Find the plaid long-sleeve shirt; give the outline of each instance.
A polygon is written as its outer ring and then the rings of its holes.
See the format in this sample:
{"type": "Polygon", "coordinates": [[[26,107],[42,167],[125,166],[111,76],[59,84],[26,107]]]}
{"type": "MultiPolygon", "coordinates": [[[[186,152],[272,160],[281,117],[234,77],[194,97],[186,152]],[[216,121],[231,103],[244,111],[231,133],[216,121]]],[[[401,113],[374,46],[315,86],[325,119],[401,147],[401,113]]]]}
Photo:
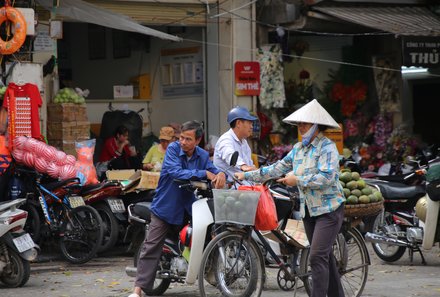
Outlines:
{"type": "Polygon", "coordinates": [[[274,164],[257,170],[245,173],[245,179],[260,182],[272,178],[280,177],[287,174],[293,174],[297,176],[298,180],[298,187],[300,195],[301,207],[300,207],[302,218],[305,214],[305,205],[307,205],[310,216],[317,216],[334,211],[345,201],[342,187],[339,181],[339,154],[337,149],[335,143],[326,137],[320,132],[308,146],[303,146],[300,141],[296,144],[286,157],[274,164]]]}

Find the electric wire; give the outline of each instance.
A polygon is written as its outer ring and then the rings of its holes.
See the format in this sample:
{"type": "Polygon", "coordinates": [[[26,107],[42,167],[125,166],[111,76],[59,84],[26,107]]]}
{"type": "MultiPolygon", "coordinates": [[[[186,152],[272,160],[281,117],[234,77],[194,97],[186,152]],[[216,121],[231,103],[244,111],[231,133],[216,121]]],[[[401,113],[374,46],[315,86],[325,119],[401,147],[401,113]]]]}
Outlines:
{"type": "MultiPolygon", "coordinates": [[[[400,72],[403,70],[399,69],[386,67],[382,67],[371,65],[347,62],[335,60],[318,58],[309,57],[302,55],[302,56],[290,54],[282,54],[283,57],[289,57],[308,60],[327,63],[356,67],[367,68],[375,70],[390,71],[396,72],[400,72]]],[[[265,52],[270,52],[264,50],[260,48],[254,49],[247,48],[235,47],[228,45],[212,42],[205,42],[198,40],[184,38],[183,40],[200,44],[205,45],[215,46],[238,50],[247,50],[251,51],[255,53],[260,51],[265,52]]],[[[427,72],[426,75],[434,77],[440,77],[440,74],[436,74],[427,72]]]]}
{"type": "MultiPolygon", "coordinates": [[[[398,35],[391,32],[377,32],[355,33],[337,33],[319,32],[296,29],[292,29],[277,25],[267,23],[245,17],[233,12],[245,7],[258,1],[252,1],[244,5],[228,10],[223,9],[221,6],[226,0],[224,2],[216,4],[216,7],[225,12],[209,17],[212,18],[224,18],[230,21],[231,17],[223,17],[223,15],[228,14],[236,17],[236,18],[256,23],[260,25],[275,29],[280,27],[285,30],[290,31],[301,33],[328,36],[335,36],[339,37],[344,36],[371,36],[398,35]]],[[[290,54],[282,54],[283,57],[288,57],[308,60],[327,63],[356,67],[369,68],[369,69],[386,71],[401,72],[401,69],[382,67],[371,65],[347,62],[342,61],[310,57],[302,55],[302,56],[290,54]]],[[[261,48],[259,49],[241,48],[223,44],[196,40],[182,37],[183,41],[193,42],[198,44],[215,46],[238,50],[248,50],[254,53],[258,51],[264,51],[261,48]]],[[[426,75],[434,77],[440,77],[440,75],[427,72],[426,75]]],[[[193,16],[189,16],[173,22],[171,23],[176,23],[193,16]]],[[[423,31],[413,31],[407,32],[404,34],[410,33],[414,34],[423,31]]]]}

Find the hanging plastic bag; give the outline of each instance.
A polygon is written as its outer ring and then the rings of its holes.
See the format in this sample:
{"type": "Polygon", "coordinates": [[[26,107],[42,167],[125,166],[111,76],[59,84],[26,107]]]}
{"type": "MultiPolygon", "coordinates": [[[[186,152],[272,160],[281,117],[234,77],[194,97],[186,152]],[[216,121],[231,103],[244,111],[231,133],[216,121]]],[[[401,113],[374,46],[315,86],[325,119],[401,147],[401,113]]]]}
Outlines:
{"type": "MultiPolygon", "coordinates": [[[[93,157],[95,146],[96,140],[94,139],[84,141],[75,143],[75,147],[77,152],[77,161],[75,165],[77,172],[77,177],[79,178],[82,185],[93,184],[98,183],[96,169],[93,163],[93,157]]],[[[66,168],[65,171],[68,172],[70,168],[66,168]]]]}
{"type": "Polygon", "coordinates": [[[267,187],[263,185],[256,185],[252,186],[248,185],[239,185],[238,190],[256,191],[261,192],[261,195],[258,204],[255,219],[255,229],[263,231],[267,231],[276,229],[278,225],[278,220],[275,203],[267,187]]]}

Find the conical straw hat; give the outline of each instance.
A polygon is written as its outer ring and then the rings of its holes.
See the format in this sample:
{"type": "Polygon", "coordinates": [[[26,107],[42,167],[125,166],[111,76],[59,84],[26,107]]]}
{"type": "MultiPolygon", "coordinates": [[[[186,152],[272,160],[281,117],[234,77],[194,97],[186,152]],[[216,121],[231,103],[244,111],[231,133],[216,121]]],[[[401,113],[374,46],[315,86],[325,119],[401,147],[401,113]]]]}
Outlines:
{"type": "Polygon", "coordinates": [[[323,125],[334,128],[340,129],[339,125],[332,117],[319,103],[315,98],[313,100],[291,114],[283,120],[284,122],[295,125],[300,122],[316,124],[323,125]]]}

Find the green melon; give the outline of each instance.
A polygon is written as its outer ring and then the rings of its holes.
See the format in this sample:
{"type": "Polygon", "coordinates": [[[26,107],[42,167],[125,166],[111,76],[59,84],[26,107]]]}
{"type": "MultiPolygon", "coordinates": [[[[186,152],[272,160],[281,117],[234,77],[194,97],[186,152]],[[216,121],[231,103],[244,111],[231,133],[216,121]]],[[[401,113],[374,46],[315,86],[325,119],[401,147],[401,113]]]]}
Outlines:
{"type": "Polygon", "coordinates": [[[358,202],[358,197],[354,195],[350,195],[347,199],[347,203],[350,204],[357,204],[358,202]]]}
{"type": "Polygon", "coordinates": [[[359,179],[358,181],[357,179],[358,184],[358,188],[361,189],[365,188],[366,187],[366,183],[363,179],[359,179]]]}
{"type": "Polygon", "coordinates": [[[359,203],[364,204],[370,203],[370,199],[367,195],[363,195],[359,197],[359,203]]]}
{"type": "Polygon", "coordinates": [[[360,174],[357,172],[352,172],[351,174],[352,180],[356,180],[356,181],[360,179],[360,174]]]}
{"type": "Polygon", "coordinates": [[[347,183],[351,181],[352,180],[351,173],[349,172],[343,172],[340,176],[339,178],[342,182],[347,183]]]}
{"type": "Polygon", "coordinates": [[[358,185],[357,181],[348,181],[350,182],[346,183],[346,187],[351,190],[357,189],[358,185]]]}
{"type": "Polygon", "coordinates": [[[359,197],[362,195],[362,194],[361,190],[357,189],[355,189],[351,191],[351,194],[356,196],[359,197]]]}
{"type": "Polygon", "coordinates": [[[361,190],[362,192],[362,194],[367,195],[369,195],[373,193],[372,189],[370,187],[366,187],[361,190]]]}
{"type": "Polygon", "coordinates": [[[377,191],[373,193],[378,199],[378,201],[381,201],[383,199],[382,195],[380,191],[377,191]]]}
{"type": "Polygon", "coordinates": [[[350,196],[351,194],[351,193],[350,189],[346,188],[343,188],[344,195],[346,198],[350,196]]]}
{"type": "Polygon", "coordinates": [[[347,186],[345,186],[346,184],[344,182],[340,181],[341,186],[344,188],[347,186]]]}
{"type": "Polygon", "coordinates": [[[378,202],[378,198],[373,194],[369,194],[368,197],[370,198],[370,202],[373,203],[374,202],[378,202]]]}

